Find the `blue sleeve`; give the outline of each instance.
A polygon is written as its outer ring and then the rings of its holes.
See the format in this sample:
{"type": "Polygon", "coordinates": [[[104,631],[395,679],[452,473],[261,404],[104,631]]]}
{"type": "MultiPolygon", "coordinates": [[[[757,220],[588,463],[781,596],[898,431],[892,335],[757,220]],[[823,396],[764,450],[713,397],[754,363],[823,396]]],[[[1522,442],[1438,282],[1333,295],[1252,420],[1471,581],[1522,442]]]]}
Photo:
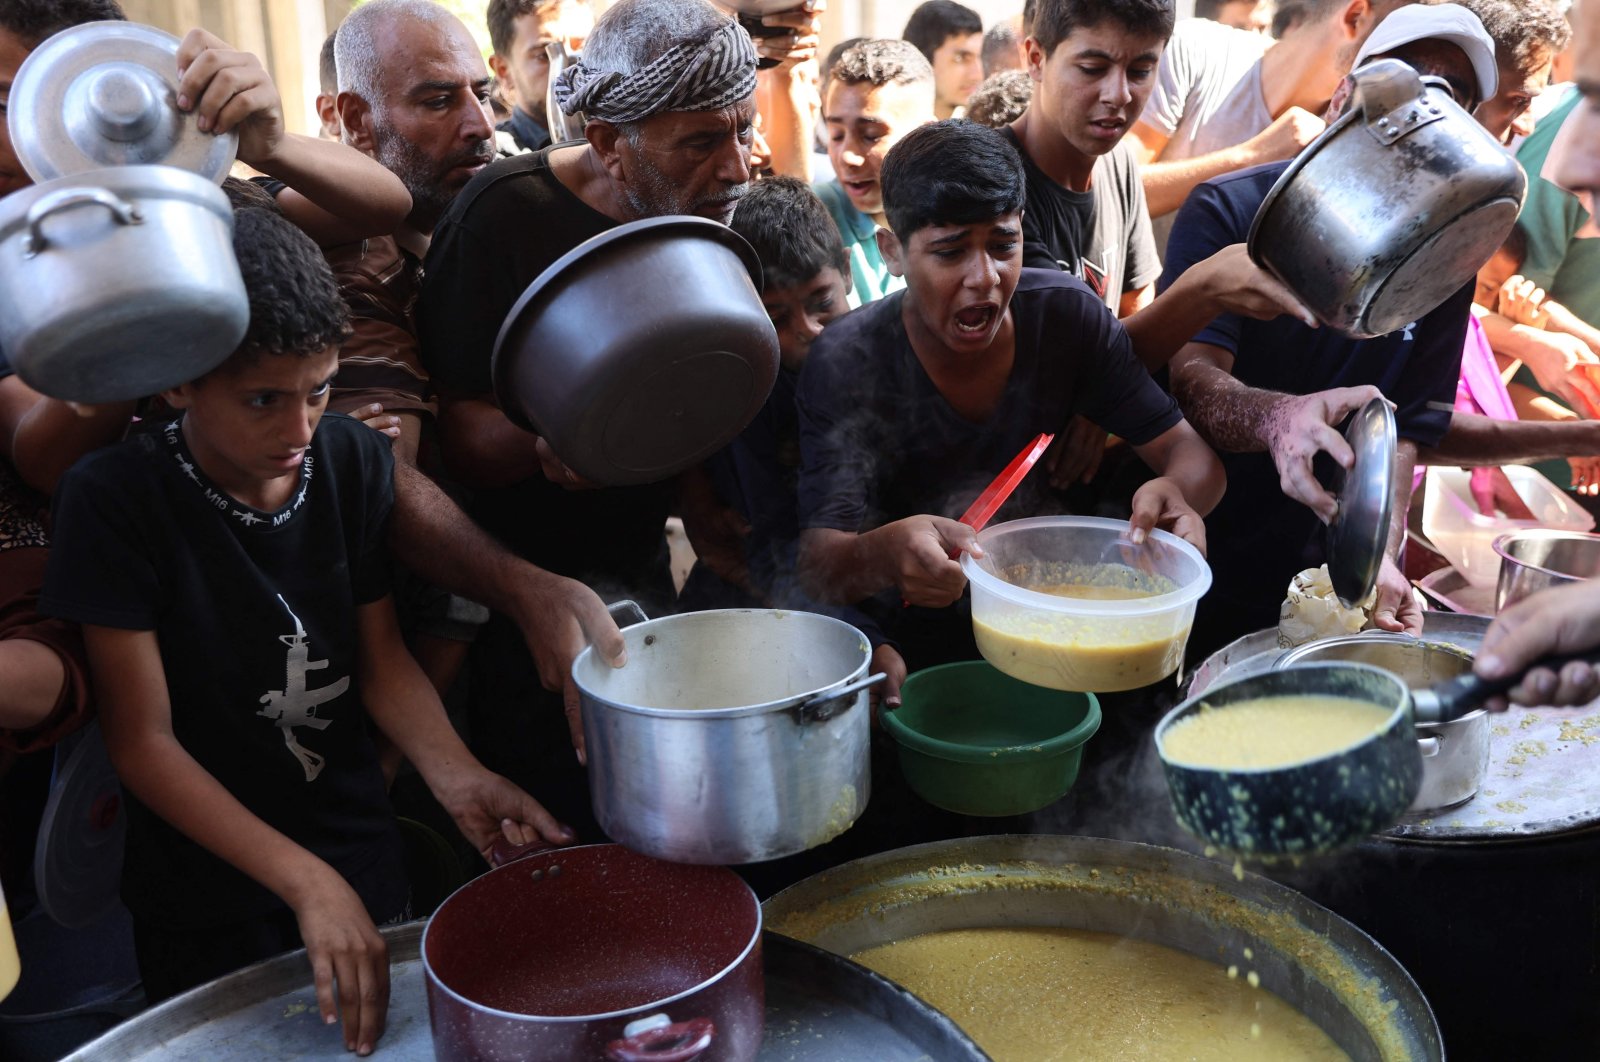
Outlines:
{"type": "MultiPolygon", "coordinates": [[[[1223,248],[1246,240],[1253,215],[1241,218],[1241,213],[1217,185],[1207,182],[1197,186],[1177,213],[1169,238],[1164,270],[1157,286],[1158,294],[1164,292],[1191,267],[1209,258],[1223,248]]],[[[1211,344],[1236,354],[1239,348],[1243,322],[1236,314],[1219,314],[1191,340],[1211,344]]]]}
{"type": "Polygon", "coordinates": [[[1449,429],[1455,400],[1475,283],[1470,279],[1463,287],[1417,323],[1415,345],[1398,380],[1386,396],[1396,404],[1395,417],[1399,437],[1415,441],[1421,447],[1435,447],[1449,429]]]}

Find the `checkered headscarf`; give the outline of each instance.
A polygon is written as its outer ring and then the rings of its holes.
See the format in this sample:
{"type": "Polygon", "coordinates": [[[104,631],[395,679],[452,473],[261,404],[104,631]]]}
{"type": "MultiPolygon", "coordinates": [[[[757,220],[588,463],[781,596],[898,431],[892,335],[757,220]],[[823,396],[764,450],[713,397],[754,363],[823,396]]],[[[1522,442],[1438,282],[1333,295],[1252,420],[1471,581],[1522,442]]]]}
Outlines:
{"type": "Polygon", "coordinates": [[[562,70],[555,85],[555,97],[564,114],[577,114],[614,123],[634,122],[667,111],[717,111],[752,95],[756,86],[756,53],[749,34],[731,18],[703,44],[677,44],[643,68],[629,75],[592,69],[581,61],[562,70]]]}

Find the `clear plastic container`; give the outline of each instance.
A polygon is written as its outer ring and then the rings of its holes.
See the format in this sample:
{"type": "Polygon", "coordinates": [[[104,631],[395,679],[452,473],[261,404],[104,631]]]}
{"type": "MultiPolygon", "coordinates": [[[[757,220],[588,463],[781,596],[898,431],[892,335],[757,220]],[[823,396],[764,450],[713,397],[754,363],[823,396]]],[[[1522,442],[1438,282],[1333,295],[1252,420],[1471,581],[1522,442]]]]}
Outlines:
{"type": "Polygon", "coordinates": [[[1535,469],[1510,464],[1503,469],[1518,494],[1537,518],[1532,521],[1482,515],[1479,511],[1470,491],[1470,473],[1464,469],[1432,465],[1427,468],[1421,530],[1429,542],[1475,587],[1494,587],[1500,572],[1500,559],[1491,546],[1500,534],[1533,528],[1586,532],[1595,528],[1593,517],[1535,469]]]}
{"type": "Polygon", "coordinates": [[[962,556],[962,564],[971,586],[974,631],[979,651],[997,669],[1023,681],[1052,689],[1102,693],[1140,688],[1173,674],[1181,663],[1198,600],[1211,585],[1211,572],[1199,550],[1168,532],[1154,531],[1143,546],[1132,546],[1125,521],[1092,517],[1062,516],[1031,518],[992,526],[977,536],[985,557],[962,556]]]}

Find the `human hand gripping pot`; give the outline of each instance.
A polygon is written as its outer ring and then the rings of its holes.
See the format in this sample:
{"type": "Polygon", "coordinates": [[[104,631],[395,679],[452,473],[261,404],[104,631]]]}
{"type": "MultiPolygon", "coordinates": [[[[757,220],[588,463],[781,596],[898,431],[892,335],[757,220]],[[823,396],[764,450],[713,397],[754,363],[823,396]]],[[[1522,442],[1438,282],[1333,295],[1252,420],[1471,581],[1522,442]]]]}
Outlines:
{"type": "Polygon", "coordinates": [[[1347,416],[1381,394],[1375,386],[1360,386],[1332,389],[1303,396],[1285,395],[1275,404],[1264,425],[1267,444],[1280,476],[1280,487],[1286,495],[1313,510],[1325,525],[1337,514],[1337,500],[1317,481],[1311,463],[1317,452],[1326,452],[1346,470],[1353,466],[1355,454],[1336,426],[1347,416]]]}
{"type": "MultiPolygon", "coordinates": [[[[1486,680],[1511,676],[1544,656],[1559,653],[1575,653],[1600,648],[1600,590],[1589,580],[1533,594],[1500,613],[1487,630],[1473,670],[1486,680]]],[[[1571,661],[1558,672],[1542,667],[1529,671],[1507,695],[1516,704],[1563,706],[1586,704],[1600,694],[1600,670],[1587,661],[1571,661]]]]}

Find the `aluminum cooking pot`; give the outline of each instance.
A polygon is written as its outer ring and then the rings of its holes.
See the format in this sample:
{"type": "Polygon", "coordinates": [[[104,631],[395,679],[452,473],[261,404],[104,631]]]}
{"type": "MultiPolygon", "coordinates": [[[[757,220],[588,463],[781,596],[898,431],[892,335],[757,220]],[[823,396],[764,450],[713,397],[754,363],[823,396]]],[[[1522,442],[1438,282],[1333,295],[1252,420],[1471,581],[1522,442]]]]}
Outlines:
{"type": "MultiPolygon", "coordinates": [[[[1383,947],[1354,925],[1287,888],[1252,873],[1237,879],[1226,864],[1167,848],[1100,838],[1037,835],[981,837],[931,843],[882,853],[826,870],[769,898],[763,906],[769,929],[845,955],[920,934],[944,930],[1048,926],[1115,934],[1145,940],[1225,965],[1236,963],[1259,973],[1261,984],[1313,1020],[1355,1061],[1443,1059],[1441,1037],[1430,1007],[1408,973],[1383,947]]],[[[1075,1057],[1096,1057],[1091,1049],[1075,1057]]]]}
{"type": "Polygon", "coordinates": [[[776,333],[760,298],[760,264],[749,244],[725,226],[699,217],[669,216],[626,223],[589,239],[554,263],[532,282],[510,312],[496,340],[492,378],[501,407],[514,422],[543,436],[558,456],[579,475],[599,484],[622,485],[661,481],[729,444],[760,410],[776,378],[780,358],[776,333]]]}
{"type": "Polygon", "coordinates": [[[1453,98],[1441,79],[1422,76],[1400,60],[1379,60],[1352,72],[1355,88],[1350,108],[1299,154],[1274,185],[1255,216],[1247,243],[1252,259],[1290,288],[1323,323],[1359,339],[1387,334],[1421,318],[1470,280],[1510,233],[1526,191],[1526,177],[1517,162],[1453,98]]]}
{"type": "Polygon", "coordinates": [[[0,199],[0,344],[21,379],[39,392],[89,404],[134,399],[194,380],[226,359],[246,333],[249,303],[232,247],[233,216],[228,199],[213,181],[175,167],[142,165],[110,168],[55,179],[0,199]]]}
{"type": "MultiPolygon", "coordinates": [[[[1278,668],[1302,664],[1352,662],[1368,664],[1396,675],[1412,690],[1425,689],[1443,681],[1459,678],[1472,670],[1473,655],[1448,644],[1425,641],[1398,633],[1374,631],[1317,641],[1283,652],[1274,666],[1278,668]]],[[[1486,710],[1478,709],[1450,721],[1416,722],[1415,731],[1423,765],[1422,780],[1408,812],[1445,809],[1465,803],[1477,793],[1489,768],[1490,726],[1486,710]]]]}
{"type": "Polygon", "coordinates": [[[1493,541],[1492,548],[1501,560],[1496,592],[1496,611],[1502,610],[1541,590],[1600,577],[1600,534],[1539,529],[1532,529],[1500,535],[1493,541]]]}
{"type": "Polygon", "coordinates": [[[524,1062],[531,1059],[561,1059],[576,1062],[749,1062],[757,1055],[763,1032],[762,917],[755,893],[729,869],[662,863],[613,844],[540,851],[492,870],[453,893],[430,918],[421,945],[435,1053],[440,1062],[524,1062]]]}
{"type": "Polygon", "coordinates": [[[674,615],[624,628],[628,664],[615,670],[588,648],[574,662],[573,675],[580,692],[592,802],[597,819],[609,836],[640,852],[683,863],[738,864],[774,859],[818,846],[845,831],[863,812],[870,793],[868,687],[884,677],[867,674],[871,651],[865,636],[844,621],[812,613],[774,610],[721,610],[674,615]]]}

